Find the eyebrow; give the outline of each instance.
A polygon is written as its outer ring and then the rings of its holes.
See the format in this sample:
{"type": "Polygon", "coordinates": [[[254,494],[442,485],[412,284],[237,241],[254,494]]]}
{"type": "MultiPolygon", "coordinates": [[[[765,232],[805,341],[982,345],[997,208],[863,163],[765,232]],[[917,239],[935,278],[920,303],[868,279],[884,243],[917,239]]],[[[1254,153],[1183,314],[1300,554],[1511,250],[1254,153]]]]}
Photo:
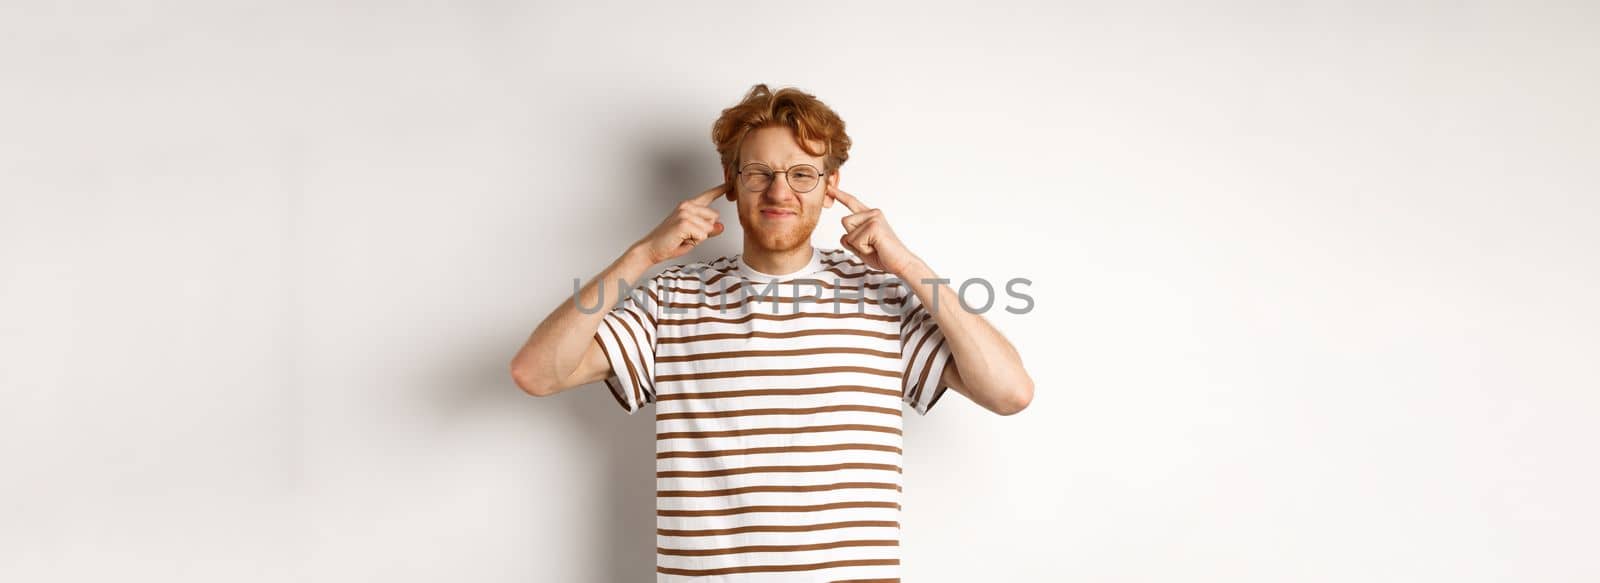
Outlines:
{"type": "MultiPolygon", "coordinates": [[[[787,168],[803,164],[812,166],[821,169],[821,164],[807,160],[794,162],[783,167],[787,168]]],[[[760,160],[745,160],[742,165],[746,165],[754,163],[759,163],[771,167],[776,167],[780,165],[760,160]]]]}

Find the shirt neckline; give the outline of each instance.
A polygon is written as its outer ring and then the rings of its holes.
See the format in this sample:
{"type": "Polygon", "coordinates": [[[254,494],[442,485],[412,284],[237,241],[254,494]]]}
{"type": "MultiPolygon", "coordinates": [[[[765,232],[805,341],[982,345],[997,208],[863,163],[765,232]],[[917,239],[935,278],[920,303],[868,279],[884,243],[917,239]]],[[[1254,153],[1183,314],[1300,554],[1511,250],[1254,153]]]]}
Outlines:
{"type": "Polygon", "coordinates": [[[812,246],[812,256],[807,265],[796,271],[786,274],[769,274],[756,270],[745,262],[742,253],[736,255],[736,260],[738,271],[743,277],[754,280],[773,280],[784,281],[816,273],[824,270],[823,255],[819,248],[812,246]]]}

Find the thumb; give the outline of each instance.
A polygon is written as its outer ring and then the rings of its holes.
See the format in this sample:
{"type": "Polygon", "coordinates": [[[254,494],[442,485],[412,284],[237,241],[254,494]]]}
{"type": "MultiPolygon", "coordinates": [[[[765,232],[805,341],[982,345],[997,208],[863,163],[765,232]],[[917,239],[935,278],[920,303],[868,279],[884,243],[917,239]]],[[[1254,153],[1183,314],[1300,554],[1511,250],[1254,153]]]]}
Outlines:
{"type": "Polygon", "coordinates": [[[723,223],[719,221],[714,223],[713,229],[709,232],[707,236],[708,238],[717,236],[721,234],[725,229],[723,223]]]}

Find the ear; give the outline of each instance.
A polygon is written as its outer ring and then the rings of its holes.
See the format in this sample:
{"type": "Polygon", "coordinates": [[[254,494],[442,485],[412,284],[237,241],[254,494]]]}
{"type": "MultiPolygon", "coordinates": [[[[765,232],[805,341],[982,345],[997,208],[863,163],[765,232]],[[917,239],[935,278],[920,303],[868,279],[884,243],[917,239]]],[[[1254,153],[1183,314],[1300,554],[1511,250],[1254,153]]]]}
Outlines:
{"type": "Polygon", "coordinates": [[[731,169],[724,168],[725,183],[730,186],[724,196],[725,200],[732,202],[737,202],[737,184],[735,181],[736,176],[731,169]]]}
{"type": "MultiPolygon", "coordinates": [[[[840,175],[839,170],[835,170],[833,173],[829,174],[826,180],[826,186],[834,188],[837,188],[840,180],[840,175]]],[[[823,208],[831,208],[835,201],[834,197],[828,195],[824,191],[823,208]]]]}

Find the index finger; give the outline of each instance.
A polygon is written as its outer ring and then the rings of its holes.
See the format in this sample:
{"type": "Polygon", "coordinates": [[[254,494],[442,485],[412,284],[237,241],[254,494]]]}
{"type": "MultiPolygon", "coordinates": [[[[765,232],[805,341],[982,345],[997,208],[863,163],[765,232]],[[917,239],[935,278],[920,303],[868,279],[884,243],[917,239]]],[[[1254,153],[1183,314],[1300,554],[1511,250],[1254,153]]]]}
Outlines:
{"type": "Polygon", "coordinates": [[[854,196],[831,185],[828,188],[827,193],[844,204],[850,210],[854,213],[862,212],[870,209],[867,206],[854,196]]]}
{"type": "Polygon", "coordinates": [[[728,191],[726,182],[725,182],[696,195],[689,200],[702,206],[709,206],[714,200],[728,191]]]}

